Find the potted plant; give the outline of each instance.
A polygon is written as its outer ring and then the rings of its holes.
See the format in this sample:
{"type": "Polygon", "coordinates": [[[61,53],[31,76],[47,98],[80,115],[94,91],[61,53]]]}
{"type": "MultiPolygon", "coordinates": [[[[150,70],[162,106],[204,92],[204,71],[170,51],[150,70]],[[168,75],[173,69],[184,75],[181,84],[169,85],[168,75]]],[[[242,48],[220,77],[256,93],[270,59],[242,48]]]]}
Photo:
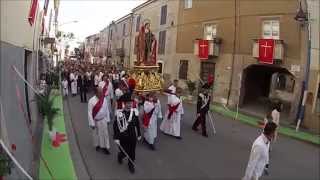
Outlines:
{"type": "Polygon", "coordinates": [[[54,107],[54,96],[52,99],[50,96],[51,93],[50,92],[51,91],[49,88],[49,92],[42,95],[37,95],[37,98],[39,111],[47,120],[48,125],[49,133],[51,140],[54,140],[56,135],[56,131],[53,127],[54,122],[53,122],[56,115],[58,115],[59,111],[59,109],[54,107]]]}
{"type": "Polygon", "coordinates": [[[196,90],[196,82],[189,80],[188,79],[186,83],[189,91],[188,99],[191,100],[192,100],[194,91],[196,90]]]}

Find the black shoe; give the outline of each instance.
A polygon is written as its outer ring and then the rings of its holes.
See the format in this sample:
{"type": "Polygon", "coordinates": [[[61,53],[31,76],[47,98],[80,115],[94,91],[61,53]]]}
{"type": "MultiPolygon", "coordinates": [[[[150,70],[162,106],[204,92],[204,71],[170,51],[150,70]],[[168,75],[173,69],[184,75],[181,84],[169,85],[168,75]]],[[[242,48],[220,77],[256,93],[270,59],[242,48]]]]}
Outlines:
{"type": "Polygon", "coordinates": [[[128,166],[130,173],[134,174],[135,173],[135,169],[133,164],[129,163],[128,162],[128,166]]]}
{"type": "Polygon", "coordinates": [[[118,154],[118,158],[117,159],[119,164],[122,164],[123,162],[123,158],[120,157],[120,154],[118,154]]]}
{"type": "Polygon", "coordinates": [[[98,152],[102,149],[98,146],[96,146],[95,150],[98,152]]]}
{"type": "Polygon", "coordinates": [[[105,154],[109,155],[110,153],[108,149],[106,148],[102,148],[102,152],[105,154]]]}
{"type": "Polygon", "coordinates": [[[149,144],[150,149],[154,151],[156,150],[154,144],[149,144]]]}
{"type": "Polygon", "coordinates": [[[208,137],[207,133],[202,133],[203,138],[204,137],[208,137]]]}
{"type": "Polygon", "coordinates": [[[182,137],[180,136],[175,136],[176,139],[182,140],[182,137]]]}

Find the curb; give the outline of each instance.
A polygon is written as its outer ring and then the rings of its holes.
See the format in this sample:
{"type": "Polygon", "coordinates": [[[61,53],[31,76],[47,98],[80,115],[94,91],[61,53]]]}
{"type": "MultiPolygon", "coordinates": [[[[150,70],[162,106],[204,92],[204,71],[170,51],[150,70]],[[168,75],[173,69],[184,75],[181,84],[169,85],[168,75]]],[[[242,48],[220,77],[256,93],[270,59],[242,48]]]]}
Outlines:
{"type": "MultiPolygon", "coordinates": [[[[279,131],[278,132],[283,135],[302,141],[316,145],[320,146],[320,136],[315,135],[310,133],[304,132],[300,132],[302,131],[297,132],[293,129],[288,127],[279,127],[279,131]]],[[[252,117],[247,115],[241,114],[243,113],[238,113],[238,117],[237,120],[246,124],[256,127],[260,128],[258,122],[261,121],[257,118],[252,117]]],[[[214,105],[211,107],[211,111],[213,111],[224,116],[232,118],[236,118],[236,112],[230,110],[226,110],[224,107],[216,105],[214,105]]]]}

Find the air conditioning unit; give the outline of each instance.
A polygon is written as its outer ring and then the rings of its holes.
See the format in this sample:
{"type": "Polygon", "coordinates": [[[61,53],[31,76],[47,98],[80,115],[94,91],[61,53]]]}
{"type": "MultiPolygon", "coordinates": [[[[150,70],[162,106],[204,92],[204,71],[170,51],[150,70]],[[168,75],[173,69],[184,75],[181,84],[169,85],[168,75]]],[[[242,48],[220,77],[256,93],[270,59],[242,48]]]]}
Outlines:
{"type": "MultiPolygon", "coordinates": [[[[217,57],[219,56],[220,50],[221,38],[215,38],[212,40],[208,40],[209,42],[209,56],[217,57]]],[[[199,39],[196,39],[194,42],[194,55],[198,56],[199,54],[199,39]]]]}
{"type": "MultiPolygon", "coordinates": [[[[273,56],[274,60],[283,60],[284,58],[284,44],[283,40],[275,40],[274,52],[273,56]]],[[[259,58],[259,41],[258,39],[254,39],[253,41],[252,52],[252,57],[257,58],[259,58]]]]}

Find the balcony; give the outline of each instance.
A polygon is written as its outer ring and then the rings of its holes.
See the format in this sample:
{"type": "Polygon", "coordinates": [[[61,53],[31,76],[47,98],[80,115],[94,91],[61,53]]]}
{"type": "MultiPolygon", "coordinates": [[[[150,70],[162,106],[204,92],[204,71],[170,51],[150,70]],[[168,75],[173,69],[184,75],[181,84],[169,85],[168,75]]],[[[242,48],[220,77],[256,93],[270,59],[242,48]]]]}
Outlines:
{"type": "MultiPolygon", "coordinates": [[[[218,57],[220,52],[220,45],[222,41],[221,38],[215,38],[212,40],[208,40],[209,42],[209,57],[218,57]]],[[[194,42],[194,55],[199,55],[199,39],[196,39],[194,42]]]]}
{"type": "Polygon", "coordinates": [[[124,57],[125,55],[125,53],[124,48],[120,48],[116,49],[116,55],[120,57],[124,57]]]}
{"type": "MultiPolygon", "coordinates": [[[[282,40],[273,40],[275,41],[273,53],[273,64],[281,64],[284,58],[284,41],[282,40]]],[[[253,57],[258,59],[259,57],[259,39],[255,39],[253,40],[252,55],[253,57]]]]}

